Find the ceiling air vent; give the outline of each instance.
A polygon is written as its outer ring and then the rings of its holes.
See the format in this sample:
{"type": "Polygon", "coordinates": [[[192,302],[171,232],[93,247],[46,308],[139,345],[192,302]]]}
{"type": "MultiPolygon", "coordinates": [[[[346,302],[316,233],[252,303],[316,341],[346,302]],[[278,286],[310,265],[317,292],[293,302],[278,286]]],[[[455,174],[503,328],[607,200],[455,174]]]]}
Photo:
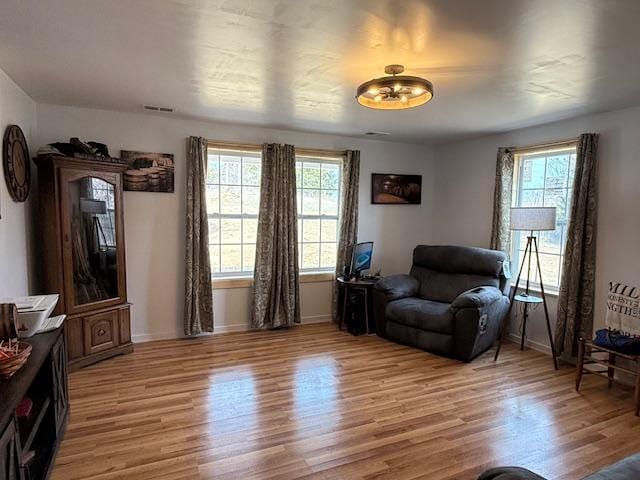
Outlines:
{"type": "Polygon", "coordinates": [[[149,105],[143,105],[143,109],[149,111],[159,112],[166,113],[172,113],[174,112],[174,108],[149,105]]]}
{"type": "Polygon", "coordinates": [[[375,131],[365,132],[365,136],[387,136],[391,134],[387,132],[385,132],[375,131]]]}

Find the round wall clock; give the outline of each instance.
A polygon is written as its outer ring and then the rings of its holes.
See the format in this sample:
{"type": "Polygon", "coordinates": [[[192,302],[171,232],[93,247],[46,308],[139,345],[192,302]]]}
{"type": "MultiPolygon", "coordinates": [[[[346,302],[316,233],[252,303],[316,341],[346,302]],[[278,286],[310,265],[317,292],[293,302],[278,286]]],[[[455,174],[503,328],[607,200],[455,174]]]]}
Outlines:
{"type": "Polygon", "coordinates": [[[5,178],[10,195],[16,202],[24,202],[27,198],[29,193],[31,177],[30,164],[30,158],[25,138],[22,131],[18,125],[11,125],[7,127],[4,135],[3,150],[3,162],[5,178]]]}

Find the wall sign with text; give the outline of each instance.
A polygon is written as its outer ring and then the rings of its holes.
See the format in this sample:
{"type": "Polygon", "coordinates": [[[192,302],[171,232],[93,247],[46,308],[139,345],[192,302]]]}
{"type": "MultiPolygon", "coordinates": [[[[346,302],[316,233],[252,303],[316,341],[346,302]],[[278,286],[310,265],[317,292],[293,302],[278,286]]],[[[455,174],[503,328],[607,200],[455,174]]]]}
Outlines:
{"type": "Polygon", "coordinates": [[[620,282],[609,282],[609,287],[607,297],[607,307],[605,323],[607,327],[631,334],[636,335],[640,335],[640,288],[620,282]]]}

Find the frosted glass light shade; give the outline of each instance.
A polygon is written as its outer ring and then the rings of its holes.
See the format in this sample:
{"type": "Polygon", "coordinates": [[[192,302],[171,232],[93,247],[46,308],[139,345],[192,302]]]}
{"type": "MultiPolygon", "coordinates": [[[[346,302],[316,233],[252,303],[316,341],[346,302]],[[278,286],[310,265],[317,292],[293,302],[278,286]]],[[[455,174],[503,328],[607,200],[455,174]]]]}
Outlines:
{"type": "Polygon", "coordinates": [[[556,207],[516,207],[511,209],[510,214],[510,229],[522,231],[552,231],[556,229],[556,207]]]}

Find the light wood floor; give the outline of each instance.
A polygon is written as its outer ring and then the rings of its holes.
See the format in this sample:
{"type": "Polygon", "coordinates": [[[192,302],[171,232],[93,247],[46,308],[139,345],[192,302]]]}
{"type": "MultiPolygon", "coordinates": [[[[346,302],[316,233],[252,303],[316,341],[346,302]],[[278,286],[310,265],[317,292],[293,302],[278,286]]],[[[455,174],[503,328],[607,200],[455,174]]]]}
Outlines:
{"type": "Polygon", "coordinates": [[[487,467],[508,464],[524,465],[551,479],[576,479],[640,450],[640,420],[633,416],[630,392],[619,388],[607,390],[605,381],[587,376],[581,394],[574,392],[573,369],[566,367],[555,374],[549,358],[532,351],[520,352],[514,344],[508,344],[495,365],[490,351],[469,365],[442,358],[374,337],[354,337],[327,324],[298,327],[291,331],[230,334],[195,340],[153,342],[137,346],[134,353],[70,374],[71,418],[53,473],[53,480],[94,479],[325,479],[474,479],[487,467]]]}

